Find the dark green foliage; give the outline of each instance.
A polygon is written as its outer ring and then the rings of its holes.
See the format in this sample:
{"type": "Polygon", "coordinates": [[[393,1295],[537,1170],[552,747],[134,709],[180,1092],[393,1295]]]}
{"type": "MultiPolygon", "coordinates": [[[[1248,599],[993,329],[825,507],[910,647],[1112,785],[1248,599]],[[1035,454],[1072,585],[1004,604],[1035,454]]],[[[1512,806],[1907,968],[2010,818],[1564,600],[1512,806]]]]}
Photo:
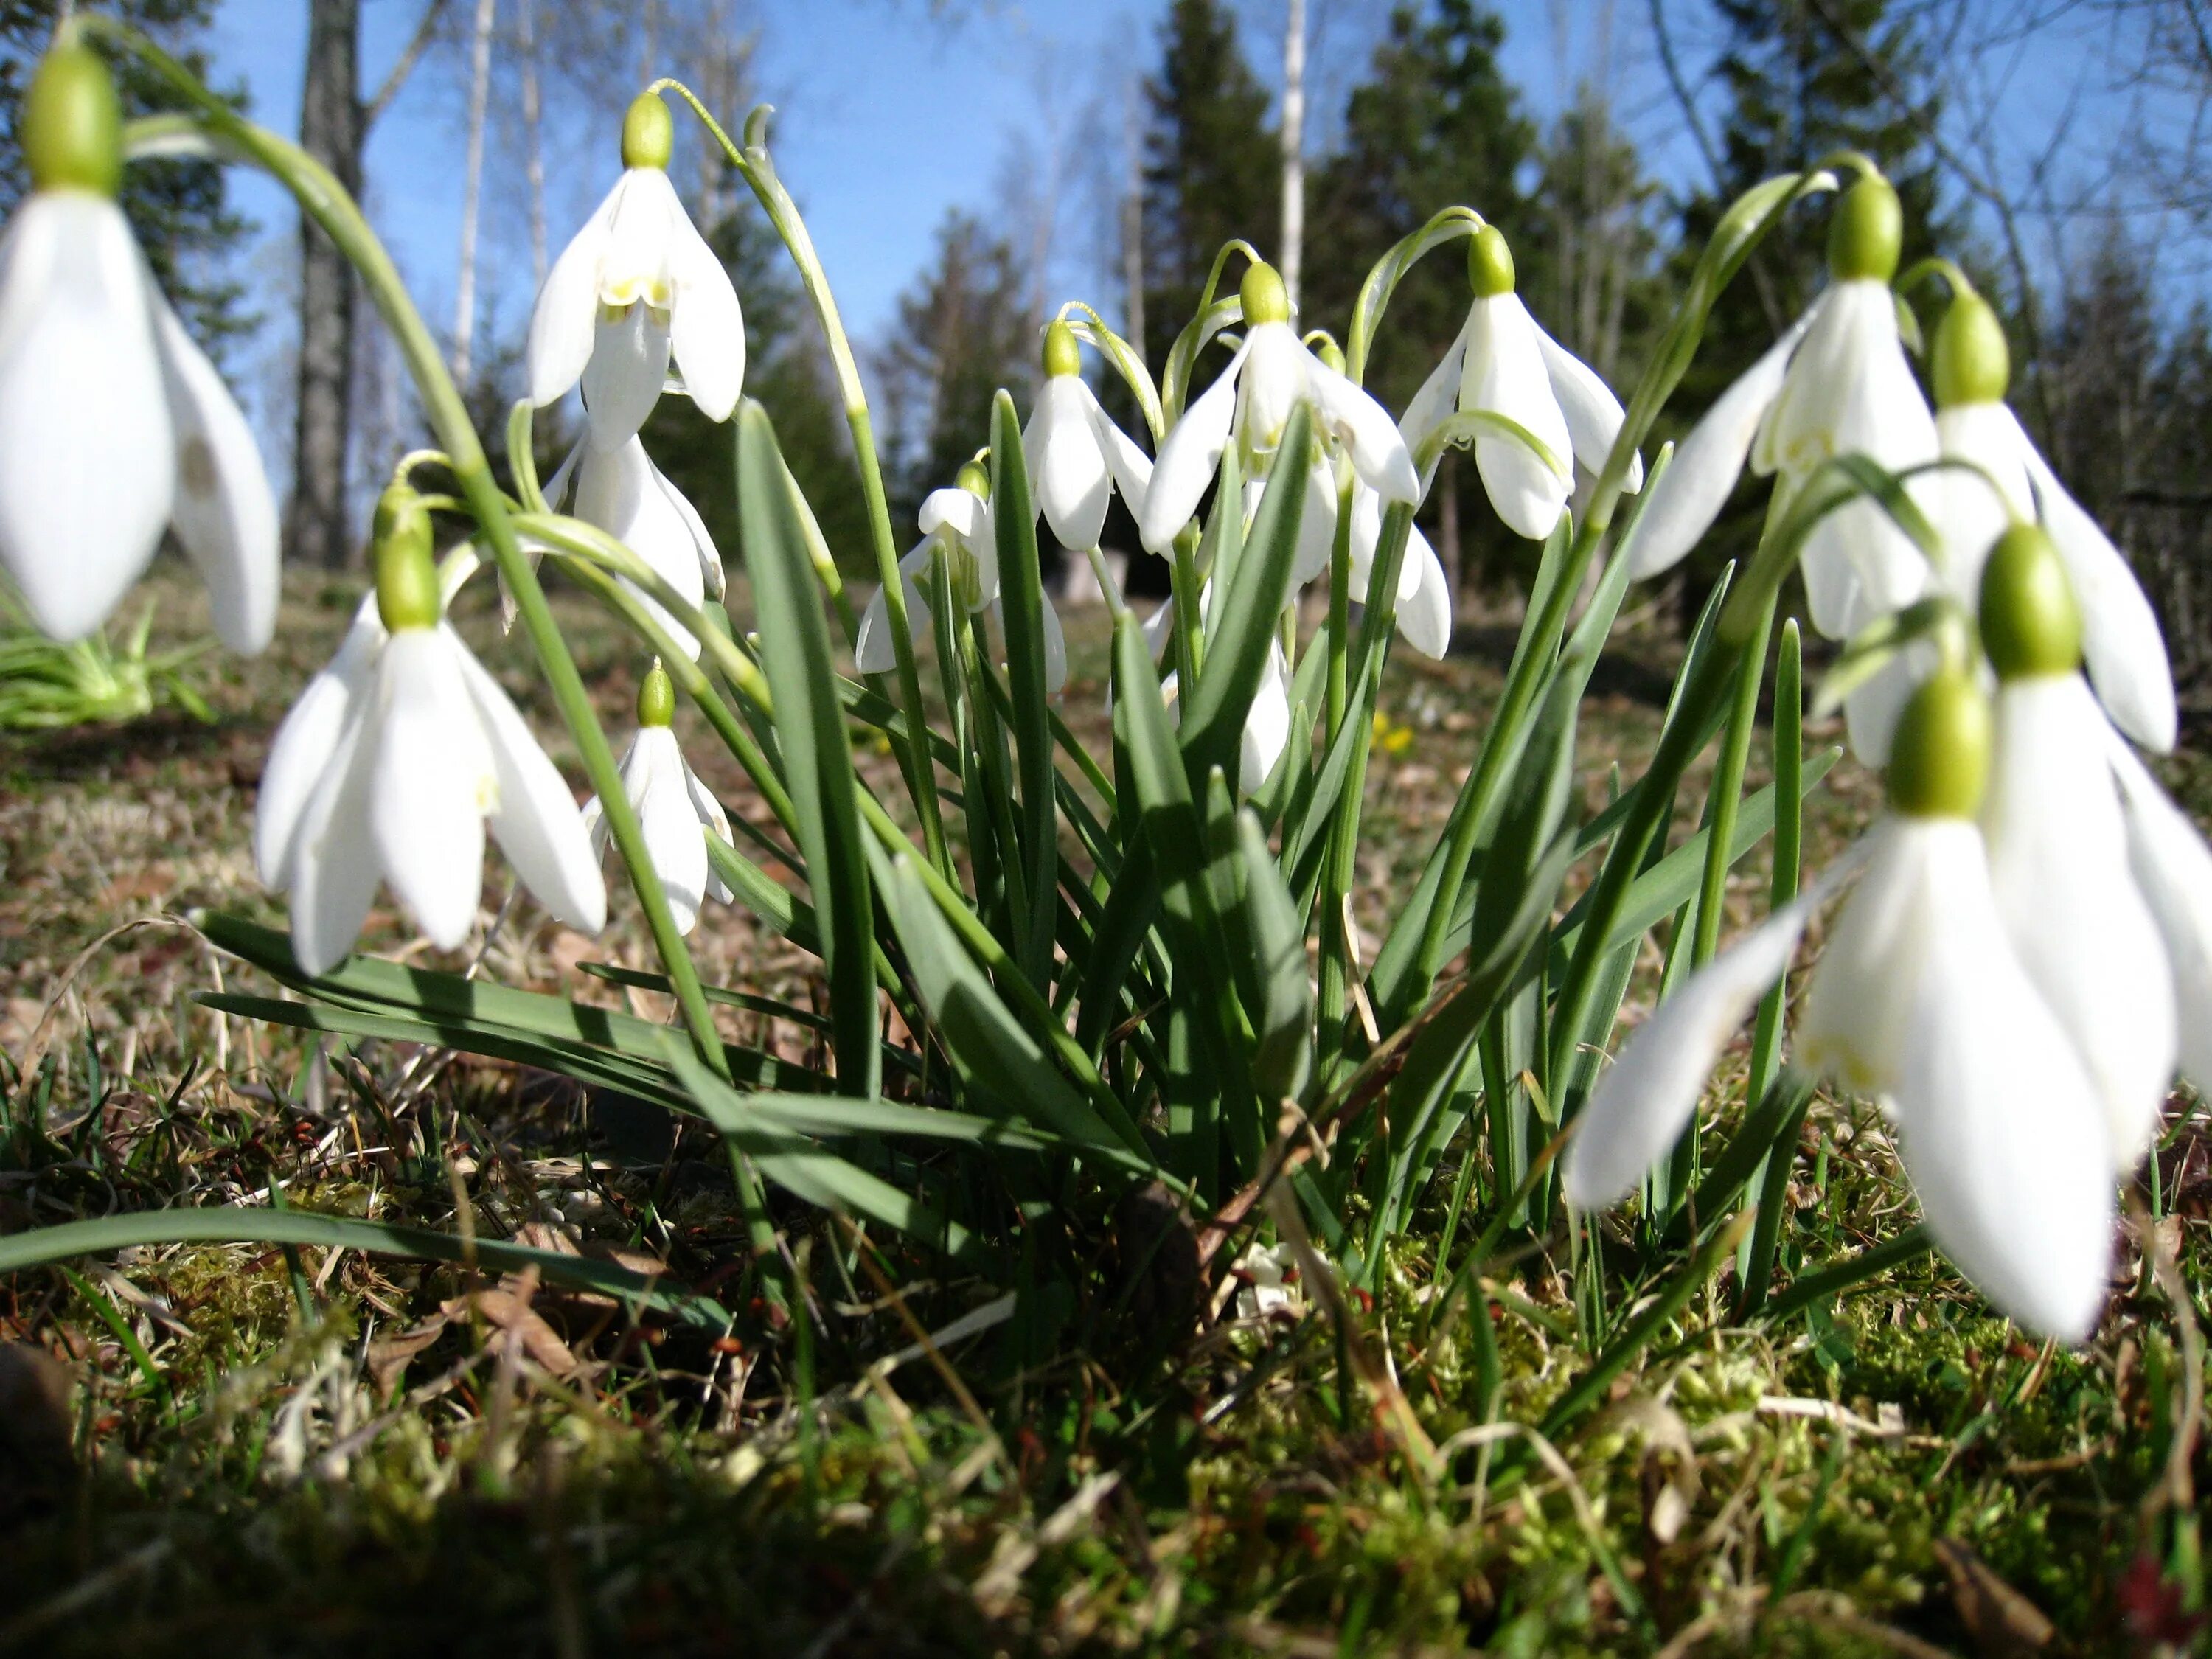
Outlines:
{"type": "MultiPolygon", "coordinates": [[[[135,164],[127,170],[121,199],[155,274],[193,337],[221,364],[226,346],[258,325],[259,317],[242,308],[243,286],[225,275],[225,261],[254,227],[229,207],[223,168],[211,161],[173,160],[135,164]]],[[[12,214],[27,185],[16,125],[22,94],[51,35],[59,6],[52,0],[0,0],[0,215],[12,214]]],[[[102,9],[149,33],[204,79],[210,73],[200,42],[216,9],[215,0],[124,0],[102,9]]],[[[136,61],[111,59],[118,69],[118,88],[126,119],[177,106],[173,94],[136,61]]],[[[240,90],[225,94],[243,108],[245,94],[240,90]]]]}

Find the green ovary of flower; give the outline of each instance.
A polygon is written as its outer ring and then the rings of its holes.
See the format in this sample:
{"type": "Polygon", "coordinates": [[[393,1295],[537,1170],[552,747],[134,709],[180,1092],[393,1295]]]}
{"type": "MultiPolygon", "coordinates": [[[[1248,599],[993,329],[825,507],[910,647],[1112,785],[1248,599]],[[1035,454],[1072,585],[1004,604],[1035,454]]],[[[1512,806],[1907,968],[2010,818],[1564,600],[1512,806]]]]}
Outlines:
{"type": "Polygon", "coordinates": [[[1476,298],[1491,298],[1514,292],[1516,280],[1516,265],[1506,238],[1493,226],[1486,225],[1470,239],[1468,256],[1469,281],[1476,298]]]}
{"type": "Polygon", "coordinates": [[[435,627],[442,613],[437,572],[432,558],[432,527],[429,514],[417,491],[404,483],[392,484],[378,501],[373,527],[374,579],[379,612],[385,627],[392,632],[435,627]]]}
{"type": "Polygon", "coordinates": [[[1288,323],[1291,313],[1287,290],[1276,269],[1262,261],[1252,264],[1243,275],[1239,291],[1244,322],[1252,328],[1268,323],[1288,323]]]}
{"type": "Polygon", "coordinates": [[[666,727],[672,725],[675,702],[674,684],[659,658],[655,658],[641,686],[636,705],[636,715],[640,727],[666,727]]]}
{"type": "Polygon", "coordinates": [[[2075,672],[2081,664],[2082,631],[2081,616],[2063,560],[2047,533],[2035,524],[2016,523],[1998,539],[1984,566],[1979,594],[1979,619],[1984,647],[1996,673],[2002,680],[2075,672]]]}
{"type": "Polygon", "coordinates": [[[1931,375],[1936,404],[1940,408],[2002,401],[2009,380],[2009,349],[1994,308],[1977,295],[1963,291],[1954,298],[1936,330],[1931,362],[1931,375]]]}
{"type": "Polygon", "coordinates": [[[665,103],[658,94],[647,93],[635,99],[625,113],[621,138],[622,159],[625,168],[651,167],[665,170],[672,153],[674,122],[665,103]]]}
{"type": "Polygon", "coordinates": [[[1055,321],[1048,327],[1045,334],[1042,357],[1044,369],[1048,377],[1079,375],[1081,369],[1079,346],[1073,331],[1066,323],[1055,321]]]}
{"type": "Polygon", "coordinates": [[[1970,673],[1947,668],[1935,674],[1915,692],[1900,714],[1893,742],[1887,781],[1891,810],[1907,817],[1972,817],[1978,810],[1988,777],[1992,743],[1991,714],[1988,699],[1970,673]]]}
{"type": "Polygon", "coordinates": [[[41,62],[24,101],[21,131],[23,152],[35,190],[81,189],[112,198],[119,188],[123,161],[119,106],[110,71],[97,54],[83,46],[63,46],[48,52],[41,62]]]}

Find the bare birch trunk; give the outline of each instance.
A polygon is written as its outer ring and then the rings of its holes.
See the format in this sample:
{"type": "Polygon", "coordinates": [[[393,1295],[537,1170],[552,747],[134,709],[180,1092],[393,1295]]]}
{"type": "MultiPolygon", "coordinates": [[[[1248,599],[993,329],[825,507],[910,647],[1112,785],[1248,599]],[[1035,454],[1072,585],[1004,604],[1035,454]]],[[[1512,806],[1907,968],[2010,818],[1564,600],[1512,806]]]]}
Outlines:
{"type": "Polygon", "coordinates": [[[493,27],[495,20],[496,0],[477,0],[473,26],[465,187],[457,278],[452,367],[455,381],[465,387],[471,374],[476,308],[476,283],[484,137],[489,87],[493,27]]]}

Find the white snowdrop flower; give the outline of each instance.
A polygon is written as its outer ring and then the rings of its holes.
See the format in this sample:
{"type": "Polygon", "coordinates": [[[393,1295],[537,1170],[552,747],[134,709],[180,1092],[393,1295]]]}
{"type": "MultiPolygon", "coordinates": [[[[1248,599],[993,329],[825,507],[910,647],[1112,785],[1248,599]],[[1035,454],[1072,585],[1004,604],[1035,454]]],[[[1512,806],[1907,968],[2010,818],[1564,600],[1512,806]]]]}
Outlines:
{"type": "Polygon", "coordinates": [[[2081,617],[2082,653],[2090,682],[2115,723],[2135,741],[2160,752],[2172,750],[2178,731],[2178,710],[2169,659],[2156,616],[2124,556],[2051,471],[2004,400],[2009,380],[2008,351],[2001,324],[1987,302],[1963,290],[1954,300],[1936,330],[1931,362],[1939,441],[1943,458],[1972,464],[1978,471],[1947,468],[1930,479],[1929,514],[1944,543],[1946,583],[1970,602],[1978,591],[1982,559],[2014,520],[2040,520],[2063,561],[2081,617]]]}
{"type": "MultiPolygon", "coordinates": [[[[588,433],[549,482],[545,492],[549,504],[556,507],[567,497],[573,515],[605,531],[630,549],[695,608],[724,591],[725,575],[720,555],[696,508],[675,485],[653,466],[635,434],[607,448],[588,433]]],[[[699,641],[656,601],[625,580],[650,614],[694,661],[700,653],[699,641]]]]}
{"type": "Polygon", "coordinates": [[[2127,744],[2109,729],[2104,735],[2121,792],[2131,870],[2160,931],[2172,970],[2180,1069],[2201,1091],[2212,1091],[2212,849],[2191,818],[2171,800],[2127,744]]]}
{"type": "MultiPolygon", "coordinates": [[[[637,704],[638,730],[619,765],[624,792],[637,817],[647,856],[659,877],[678,933],[690,934],[707,896],[728,903],[733,894],[712,870],[704,837],[710,833],[726,845],[732,837],[725,811],[689,766],[673,733],[674,687],[665,670],[656,659],[641,684],[637,704]]],[[[603,858],[611,836],[601,802],[594,796],[583,811],[594,855],[603,858]]]]}
{"type": "MultiPolygon", "coordinates": [[[[1863,870],[1813,974],[1797,1034],[1802,1061],[1877,1101],[1893,1121],[1901,1159],[1936,1243],[1999,1310],[2035,1331],[2079,1342],[2092,1332],[2104,1300],[2116,1209],[2110,1135],[2095,1085],[2015,951],[2001,914],[1977,814],[1989,771],[1990,714],[1985,697],[1968,675],[1949,671],[1916,690],[1899,725],[1889,772],[1890,807],[1856,855],[1863,870]]],[[[1765,988],[1784,971],[1809,915],[1832,890],[1836,872],[1688,981],[1631,1040],[1584,1106],[1564,1173],[1569,1200],[1584,1209],[1619,1201],[1686,1126],[1718,1053],[1765,988]]]]}
{"type": "MultiPolygon", "coordinates": [[[[1334,550],[1339,508],[1338,467],[1328,452],[1331,446],[1325,438],[1317,446],[1307,477],[1291,574],[1292,591],[1299,590],[1328,571],[1334,550]]],[[[1243,509],[1246,526],[1252,524],[1265,496],[1269,480],[1263,477],[1247,479],[1243,485],[1243,509]]],[[[1200,550],[1202,573],[1210,569],[1210,551],[1202,542],[1200,550]]],[[[1372,491],[1354,474],[1354,489],[1371,495],[1372,491]]]]}
{"type": "MultiPolygon", "coordinates": [[[[1486,225],[1470,240],[1468,264],[1474,297],[1459,336],[1408,404],[1400,428],[1409,447],[1417,452],[1452,413],[1487,415],[1519,430],[1481,430],[1473,441],[1477,468],[1495,511],[1514,533],[1538,541],[1550,535],[1572,493],[1576,463],[1593,475],[1603,470],[1625,417],[1621,404],[1597,374],[1559,344],[1536,323],[1515,290],[1516,271],[1509,246],[1496,228],[1486,225]]],[[[1643,471],[1640,456],[1632,461],[1626,488],[1640,490],[1643,471]]],[[[1436,465],[1432,459],[1422,479],[1425,494],[1436,465]]]]}
{"type": "MultiPolygon", "coordinates": [[[[1893,473],[1934,462],[1939,452],[1935,424],[1903,349],[1891,289],[1902,235],[1901,211],[1894,190],[1879,178],[1866,178],[1845,193],[1832,222],[1828,258],[1831,282],[1796,327],[1724,393],[1686,439],[1647,506],[1632,552],[1633,574],[1652,575],[1680,562],[1710,529],[1748,459],[1755,473],[1778,475],[1780,490],[1793,494],[1825,461],[1862,453],[1893,473]]],[[[1858,496],[1821,518],[1807,538],[1799,557],[1814,626],[1828,637],[1843,638],[1919,598],[1929,580],[1928,564],[1914,544],[1874,501],[1858,496]]],[[[1917,500],[1929,486],[1917,478],[1910,487],[1917,500]]]]}
{"type": "Polygon", "coordinates": [[[2121,1171],[2133,1169],[2155,1128],[2176,1062],[2178,1041],[2172,970],[2160,929],[2129,866],[2127,832],[2112,769],[2107,721],[2080,672],[2081,629],[2059,556],[2043,531],[2024,523],[2006,532],[1989,556],[1982,575],[1980,618],[1984,645],[1997,678],[1994,759],[1982,820],[1997,904],[2021,961],[2084,1062],[2104,1105],[2112,1150],[2121,1171]]]}
{"type": "Polygon", "coordinates": [[[1056,320],[1047,329],[1043,354],[1046,378],[1022,437],[1024,459],[1037,508],[1063,546],[1082,551],[1097,546],[1111,495],[1117,487],[1132,513],[1141,515],[1153,463],[1112,421],[1081,375],[1079,348],[1073,329],[1056,320]]]}
{"type": "MultiPolygon", "coordinates": [[[[1271,641],[1267,660],[1249,708],[1240,741],[1238,790],[1249,797],[1264,786],[1288,747],[1292,712],[1290,702],[1291,676],[1279,639],[1271,641]]],[[[1173,636],[1174,605],[1165,599],[1139,627],[1155,664],[1161,661],[1173,636]]],[[[1179,672],[1170,671],[1161,682],[1161,691],[1170,717],[1180,725],[1179,672]]],[[[1213,593],[1210,581],[1201,588],[1199,606],[1201,616],[1206,612],[1213,593]]],[[[1107,708],[1110,715],[1112,702],[1110,685],[1107,708]]]]}
{"type": "Polygon", "coordinates": [[[1254,1243],[1240,1255],[1231,1267],[1239,1285],[1236,1294],[1236,1310],[1240,1318],[1258,1319],[1280,1311],[1294,1317],[1304,1311],[1304,1299],[1300,1287],[1298,1260],[1293,1248],[1285,1243],[1268,1247],[1254,1243]]]}
{"type": "MultiPolygon", "coordinates": [[[[1411,526],[1401,563],[1393,617],[1398,632],[1413,649],[1433,659],[1443,659],[1449,649],[1453,623],[1454,601],[1448,577],[1440,559],[1418,526],[1411,526]]],[[[1355,483],[1349,547],[1350,592],[1357,599],[1368,591],[1382,528],[1382,498],[1363,484],[1355,483]]]]}
{"type": "MultiPolygon", "coordinates": [[[[978,463],[964,464],[954,487],[936,490],[925,499],[917,518],[923,538],[898,562],[912,640],[919,641],[933,625],[925,586],[933,557],[948,559],[951,590],[970,612],[987,611],[1003,630],[1003,606],[996,547],[995,519],[988,500],[988,476],[978,463]]],[[[855,642],[855,666],[863,673],[888,672],[896,665],[886,599],[879,589],[863,611],[855,642]]],[[[1041,594],[1041,628],[1047,692],[1056,693],[1066,684],[1066,666],[1064,635],[1052,601],[1041,594]]]]}
{"type": "Polygon", "coordinates": [[[116,199],[122,168],[119,112],[106,67],[89,49],[65,45],[46,55],[26,96],[20,127],[32,186],[0,240],[0,558],[40,629],[57,640],[77,641],[100,627],[172,529],[208,584],[215,631],[233,650],[258,653],[272,638],[280,591],[276,506],[248,425],[217,371],[191,339],[161,293],[116,199]]]}
{"type": "Polygon", "coordinates": [[[374,615],[365,606],[332,664],[313,680],[276,735],[263,781],[256,836],[256,858],[264,880],[289,892],[293,952],[305,972],[319,975],[344,960],[357,938],[380,880],[386,881],[434,945],[454,949],[465,939],[478,908],[486,822],[522,882],[559,921],[594,933],[605,924],[605,891],[582,817],[567,786],[507,697],[442,617],[437,576],[429,559],[429,518],[411,488],[396,485],[379,505],[374,615]]]}
{"type": "Polygon", "coordinates": [[[1311,409],[1317,434],[1335,441],[1358,474],[1388,501],[1416,502],[1421,491],[1409,452],[1389,416],[1372,398],[1307,348],[1291,325],[1289,299],[1277,272],[1257,263],[1246,272],[1240,289],[1247,337],[1218,380],[1187,409],[1161,445],[1139,519],[1139,539],[1151,552],[1164,552],[1197,510],[1232,436],[1249,461],[1248,476],[1263,477],[1291,412],[1303,401],[1311,409]]]}
{"type": "Polygon", "coordinates": [[[624,173],[551,268],[532,311],[526,354],[531,397],[540,406],[551,404],[582,380],[592,435],[603,448],[612,449],[635,434],[661,393],[672,354],[688,395],[712,421],[727,420],[743,387],[746,343],[741,309],[727,270],[693,225],[666,173],[673,135],[669,111],[658,95],[647,94],[635,100],[624,118],[622,143],[624,173]]]}

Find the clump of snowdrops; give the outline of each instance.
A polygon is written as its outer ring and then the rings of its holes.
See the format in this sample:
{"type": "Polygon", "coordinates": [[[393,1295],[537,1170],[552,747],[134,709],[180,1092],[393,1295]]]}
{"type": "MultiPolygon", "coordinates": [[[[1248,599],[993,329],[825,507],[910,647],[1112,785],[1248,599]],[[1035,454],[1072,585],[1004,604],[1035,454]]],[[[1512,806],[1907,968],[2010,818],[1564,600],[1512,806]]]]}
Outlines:
{"type": "MultiPolygon", "coordinates": [[[[276,626],[277,516],[247,424],[154,284],[113,198],[134,153],[185,143],[273,175],[349,255],[413,374],[434,446],[404,460],[375,509],[373,579],[337,655],[305,687],[270,751],[254,830],[258,872],[289,904],[289,937],[210,915],[204,932],[295,994],[213,1003],[343,1039],[416,1040],[521,1062],[708,1120],[727,1141],[752,1237],[740,1288],[785,1295],[781,1228],[825,1209],[992,1288],[1030,1346],[1087,1341],[1127,1297],[1085,1241],[1139,1194],[1216,1271],[1279,1287],[1294,1267],[1335,1318],[1382,1281],[1416,1203],[1449,1191],[1429,1322],[1491,1319],[1480,1273],[1507,1248],[1569,1242],[1586,1370],[1545,1421],[1555,1431],[1729,1262],[1741,1316],[1783,1317],[1932,1243],[2002,1312],[2039,1337],[2086,1340],[2103,1310],[2121,1185],[2145,1156],[2177,1073],[2212,1080],[2212,854],[2138,757],[2174,742],[2174,695],[2155,621],[2120,555],[2042,461],[2008,409],[2003,332],[1963,274],[1940,259],[1901,272],[1899,197],[1866,157],[1841,154],[1748,191],[1722,219],[1626,406],[1521,301],[1507,239],[1471,207],[1446,207],[1369,273],[1340,337],[1297,314],[1279,275],[1243,242],[1223,248],[1191,319],[1158,365],[1074,301],[1045,329],[1035,404],[977,410],[977,457],[926,500],[907,547],[889,519],[867,405],[830,290],[754,112],[736,141],[679,85],[649,87],[620,123],[618,174],[539,294],[500,481],[424,325],[355,203],[292,143],[243,119],[135,32],[90,15],[65,24],[32,83],[22,127],[33,189],[9,228],[0,291],[0,558],[37,625],[60,641],[96,630],[170,533],[204,573],[222,641],[257,652],[276,626]],[[1543,548],[1512,668],[1448,819],[1370,957],[1348,919],[1380,679],[1390,652],[1449,649],[1453,599],[1415,519],[1446,449],[1467,448],[1501,523],[1543,548]],[[744,379],[742,301],[669,182],[675,100],[752,189],[813,299],[848,416],[879,585],[856,611],[744,379]],[[1593,817],[1574,813],[1577,718],[1595,660],[1629,591],[1698,545],[1747,465],[1774,481],[1764,535],[1699,618],[1649,763],[1593,817]],[[536,905],[586,934],[629,903],[647,923],[675,1025],[356,952],[380,887],[445,951],[477,938],[487,835],[536,905]],[[1921,1218],[1863,1254],[1787,1280],[1781,1183],[1819,1080],[1885,1114],[1921,1218]],[[1830,283],[1672,454],[1643,453],[1720,293],[1761,240],[1825,211],[1830,283]],[[766,1010],[827,1034],[818,1068],[724,1041],[684,941],[704,915],[734,902],[818,959],[824,1007],[766,1010]],[[1852,852],[1801,884],[1799,805],[1834,757],[1804,753],[1801,640],[1777,602],[1793,572],[1838,659],[1816,702],[1843,707],[1859,758],[1885,769],[1887,805],[1852,852]],[[1060,718],[1067,652],[1042,580],[1044,538],[1095,565],[1112,612],[1112,751],[1086,752],[1060,718]],[[1465,261],[1467,324],[1408,407],[1393,414],[1362,383],[1399,281],[1424,258],[1465,261]],[[582,761],[586,803],[446,615],[456,592],[491,569],[582,761]],[[720,549],[638,436],[664,395],[732,423],[742,545],[720,549]],[[549,575],[594,595],[635,634],[641,690],[632,731],[604,732],[544,596],[549,575]],[[1148,617],[1125,605],[1097,544],[1118,494],[1173,590],[1148,617]],[[99,46],[137,55],[176,89],[179,114],[125,126],[99,46]],[[1770,919],[1723,950],[1723,895],[1732,866],[1771,836],[1770,919]],[[1744,1109],[1717,1148],[1697,1111],[1722,1050],[1752,1023],[1744,1109]],[[724,744],[764,804],[759,822],[726,812],[685,753],[724,744]],[[1654,936],[1666,960],[1657,1012],[1617,1040],[1633,968],[1654,936]],[[581,389],[574,453],[541,485],[532,429],[581,389]],[[1719,744],[1699,830],[1665,844],[1690,764],[1719,744]],[[855,781],[856,738],[896,753],[905,799],[885,803],[855,781]],[[1776,781],[1743,787],[1771,658],[1776,781]],[[1837,910],[1793,1019],[1786,975],[1811,919],[1837,910]],[[719,603],[729,556],[749,573],[755,615],[737,626],[719,603]],[[1631,1307],[1609,1304],[1607,1261],[1661,1288],[1631,1307]],[[1142,427],[1117,426],[1090,374],[1117,380],[1142,427]],[[1929,351],[1916,368],[1898,318],[1917,302],[1929,351]]],[[[313,1241],[316,1217],[245,1210],[76,1223],[7,1242],[4,1266],[184,1235],[313,1241]]],[[[730,1303],[550,1254],[539,1266],[726,1329],[730,1303]]]]}

